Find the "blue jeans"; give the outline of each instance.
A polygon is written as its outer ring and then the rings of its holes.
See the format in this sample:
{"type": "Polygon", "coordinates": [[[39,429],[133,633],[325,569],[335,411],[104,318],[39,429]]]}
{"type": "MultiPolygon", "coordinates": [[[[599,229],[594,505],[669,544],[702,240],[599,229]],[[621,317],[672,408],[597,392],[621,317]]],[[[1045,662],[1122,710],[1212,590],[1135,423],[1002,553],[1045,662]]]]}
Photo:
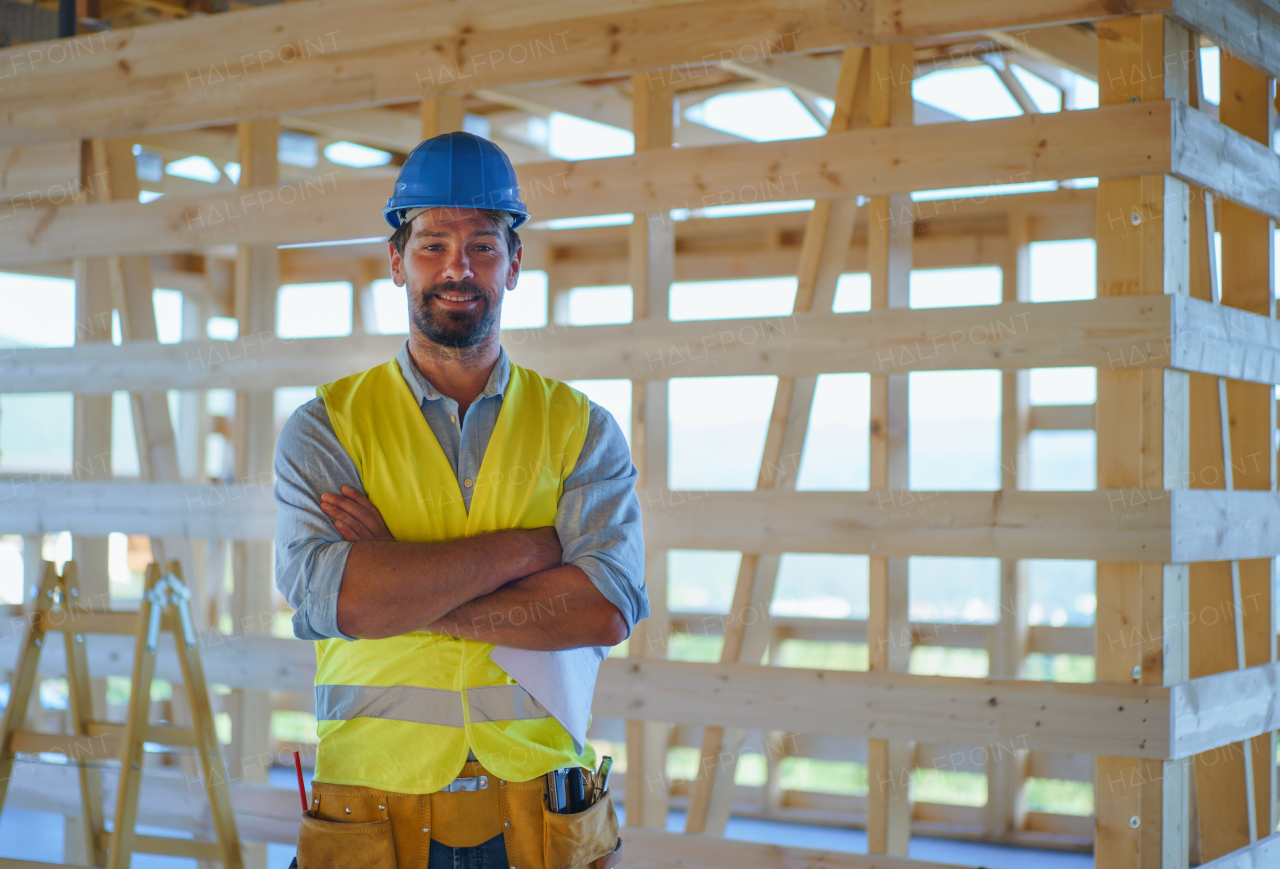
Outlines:
{"type": "MultiPolygon", "coordinates": [[[[452,848],[433,841],[429,849],[428,869],[508,869],[504,840],[501,834],[478,846],[469,848],[452,848]]],[[[297,858],[291,864],[290,869],[297,869],[297,858]]]]}
{"type": "Polygon", "coordinates": [[[431,842],[429,850],[428,869],[509,869],[503,836],[500,834],[478,846],[467,848],[452,848],[435,841],[431,842]]]}

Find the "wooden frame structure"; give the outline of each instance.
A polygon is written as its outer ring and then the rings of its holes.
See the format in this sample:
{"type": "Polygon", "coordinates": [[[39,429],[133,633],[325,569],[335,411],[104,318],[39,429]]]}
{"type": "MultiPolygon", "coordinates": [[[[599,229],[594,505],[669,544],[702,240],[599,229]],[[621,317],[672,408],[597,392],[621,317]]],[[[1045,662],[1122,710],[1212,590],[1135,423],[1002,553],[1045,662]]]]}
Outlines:
{"type": "MultiPolygon", "coordinates": [[[[1263,866],[1278,852],[1275,747],[1280,711],[1273,590],[1280,535],[1273,389],[1280,380],[1280,325],[1275,324],[1273,228],[1280,215],[1280,159],[1271,147],[1280,61],[1280,15],[1265,0],[1045,0],[883,0],[851,6],[818,0],[600,3],[576,16],[559,4],[419,4],[409,22],[403,4],[376,0],[340,9],[297,3],[0,51],[0,71],[23,85],[1,96],[0,268],[76,276],[82,325],[118,310],[125,344],[83,327],[75,348],[13,351],[0,358],[0,392],[75,392],[78,463],[100,451],[111,391],[130,391],[144,480],[12,480],[0,531],[28,536],[67,529],[90,550],[110,531],[149,535],[194,578],[204,606],[213,610],[229,557],[235,592],[221,607],[255,650],[210,661],[234,724],[230,761],[262,780],[272,691],[305,693],[311,681],[302,644],[270,638],[272,389],[325,382],[390,357],[401,339],[360,334],[361,304],[352,338],[285,341],[275,334],[274,291],[283,280],[350,279],[360,297],[383,271],[378,244],[284,248],[385,235],[378,211],[389,174],[286,170],[273,147],[280,129],[355,136],[393,150],[460,126],[477,100],[509,112],[566,108],[634,131],[635,155],[564,163],[512,141],[525,193],[538,220],[632,212],[631,226],[526,233],[527,265],[548,270],[550,327],[507,334],[513,357],[553,377],[632,380],[632,443],[645,513],[652,617],[632,634],[629,659],[606,662],[597,694],[597,718],[626,720],[628,823],[663,828],[670,798],[688,798],[688,832],[721,834],[735,802],[734,770],[751,732],[798,733],[795,752],[866,761],[866,799],[784,799],[774,764],[760,798],[766,815],[826,811],[867,826],[871,853],[903,856],[912,828],[1003,842],[1093,846],[1098,867],[1263,866]],[[907,464],[908,375],[913,371],[995,369],[1002,373],[1001,489],[948,493],[943,510],[912,513],[907,464]],[[772,374],[780,377],[755,492],[669,491],[666,380],[705,373],[710,361],[717,375],[772,374]],[[802,493],[780,459],[803,449],[817,374],[871,374],[871,491],[802,493]],[[749,78],[833,101],[824,137],[767,143],[732,141],[705,128],[672,126],[673,101],[703,98],[749,78]],[[666,551],[679,547],[743,552],[719,664],[666,662],[669,640],[690,618],[666,611],[666,551]],[[752,626],[744,615],[767,610],[783,552],[871,555],[870,615],[866,622],[776,619],[752,626]],[[1000,623],[935,631],[908,621],[906,559],[917,554],[1000,558],[1000,623]],[[234,485],[199,483],[182,474],[163,391],[236,389],[234,485]],[[961,62],[990,62],[1027,113],[1019,118],[920,126],[910,87],[916,72],[961,62]],[[771,320],[668,322],[666,300],[673,279],[797,275],[795,315],[771,320]],[[1094,630],[1028,625],[1022,559],[1084,557],[1098,561],[1094,630]],[[1096,429],[1096,491],[1028,492],[1024,456],[1031,430],[1096,429]],[[1096,239],[1099,297],[1083,302],[1030,302],[1029,245],[1063,237],[1096,239]],[[988,797],[981,810],[910,803],[909,774],[958,746],[983,747],[988,797]],[[167,178],[164,198],[141,205],[131,146],[239,159],[240,179],[208,193],[167,178]],[[1002,303],[978,308],[910,309],[906,282],[913,267],[1000,265],[1002,303]],[[150,298],[157,274],[240,325],[239,340],[156,344],[150,298]],[[1099,82],[1099,108],[1041,115],[995,52],[1028,67],[1072,69],[1099,82]],[[840,673],[761,666],[765,650],[792,635],[868,643],[871,672],[840,673]],[[632,323],[567,329],[555,317],[556,297],[573,286],[631,283],[632,323]],[[1067,365],[1099,369],[1095,408],[1031,407],[1026,371],[1067,365]],[[1027,774],[1094,782],[1095,821],[1027,812],[1022,794],[1027,774]],[[918,642],[986,648],[991,678],[957,679],[908,674],[909,649],[918,642]],[[1093,654],[1098,682],[1075,685],[1024,680],[1029,652],[1093,654]],[[912,191],[1094,178],[1098,188],[911,202],[912,191]],[[814,198],[810,213],[671,221],[671,209],[814,198]],[[871,311],[831,314],[837,277],[854,269],[871,273],[871,311]],[[1204,40],[1222,49],[1222,99],[1215,113],[1201,95],[1198,48],[1204,40]],[[666,780],[667,747],[696,744],[705,758],[695,782],[666,780]],[[1208,609],[1234,616],[1211,626],[1188,616],[1208,609]],[[1214,230],[1221,235],[1221,287],[1216,285],[1214,230]],[[266,682],[250,664],[270,660],[266,682]]],[[[650,865],[696,846],[709,865],[778,866],[809,858],[640,833],[636,840],[650,865]]],[[[272,821],[241,818],[247,840],[289,841],[288,813],[272,821]]],[[[261,814],[263,792],[232,788],[261,814]]]]}

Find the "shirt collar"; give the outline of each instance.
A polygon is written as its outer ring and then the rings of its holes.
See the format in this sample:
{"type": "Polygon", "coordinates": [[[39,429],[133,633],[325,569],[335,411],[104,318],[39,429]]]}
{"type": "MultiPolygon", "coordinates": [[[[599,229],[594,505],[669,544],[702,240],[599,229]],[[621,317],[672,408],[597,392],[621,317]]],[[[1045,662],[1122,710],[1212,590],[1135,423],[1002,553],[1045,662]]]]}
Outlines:
{"type": "MultiPolygon", "coordinates": [[[[406,341],[402,346],[396,358],[404,378],[420,407],[424,401],[431,401],[446,398],[422,374],[413,361],[406,341]]],[[[476,400],[504,395],[510,379],[510,361],[505,349],[500,347],[500,354],[484,389],[476,400]]]]}

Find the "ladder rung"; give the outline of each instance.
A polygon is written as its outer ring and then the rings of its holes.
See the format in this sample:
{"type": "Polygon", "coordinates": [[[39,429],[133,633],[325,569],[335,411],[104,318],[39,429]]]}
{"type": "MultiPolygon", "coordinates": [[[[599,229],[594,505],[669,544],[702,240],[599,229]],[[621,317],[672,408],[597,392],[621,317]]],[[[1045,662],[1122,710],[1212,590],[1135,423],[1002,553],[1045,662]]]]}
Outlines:
{"type": "MultiPolygon", "coordinates": [[[[218,843],[209,841],[144,835],[136,835],[134,839],[133,852],[192,858],[204,861],[222,861],[224,854],[218,843]]],[[[99,846],[105,850],[109,847],[111,833],[103,832],[98,835],[99,846]]]]}
{"type": "Polygon", "coordinates": [[[93,759],[119,759],[119,740],[111,737],[90,735],[86,736],[79,736],[71,734],[50,734],[27,731],[15,731],[11,737],[10,748],[13,752],[30,753],[56,752],[72,760],[93,759]]]}
{"type": "MultiPolygon", "coordinates": [[[[168,746],[199,747],[195,729],[188,727],[153,724],[148,727],[146,741],[168,746]]],[[[118,741],[124,738],[125,724],[112,722],[91,721],[88,727],[90,734],[95,737],[101,736],[118,741]]]]}
{"type": "Polygon", "coordinates": [[[79,634],[116,634],[137,635],[140,626],[138,613],[129,611],[103,611],[73,610],[69,612],[60,610],[36,616],[37,620],[42,621],[45,629],[51,631],[67,631],[79,634]]]}
{"type": "MultiPolygon", "coordinates": [[[[13,734],[10,744],[11,751],[26,753],[57,752],[73,760],[92,759],[120,759],[124,725],[102,722],[91,722],[89,735],[78,736],[73,734],[50,734],[28,731],[18,731],[13,734]]],[[[146,741],[162,745],[184,747],[198,747],[197,736],[193,728],[164,725],[152,725],[148,727],[146,741]]]]}

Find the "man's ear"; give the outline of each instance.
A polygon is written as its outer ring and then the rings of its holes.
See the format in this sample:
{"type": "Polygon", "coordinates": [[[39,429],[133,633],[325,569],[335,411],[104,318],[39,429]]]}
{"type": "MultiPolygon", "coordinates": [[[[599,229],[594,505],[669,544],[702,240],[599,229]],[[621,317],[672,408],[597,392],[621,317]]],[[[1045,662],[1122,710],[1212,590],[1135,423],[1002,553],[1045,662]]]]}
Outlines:
{"type": "Polygon", "coordinates": [[[390,242],[388,242],[388,247],[390,262],[390,268],[392,279],[395,285],[399,287],[405,286],[406,282],[404,274],[403,261],[402,255],[396,251],[395,246],[390,242]]]}
{"type": "Polygon", "coordinates": [[[510,262],[506,285],[508,291],[514,290],[517,284],[522,262],[523,246],[521,245],[516,251],[510,262]]]}

